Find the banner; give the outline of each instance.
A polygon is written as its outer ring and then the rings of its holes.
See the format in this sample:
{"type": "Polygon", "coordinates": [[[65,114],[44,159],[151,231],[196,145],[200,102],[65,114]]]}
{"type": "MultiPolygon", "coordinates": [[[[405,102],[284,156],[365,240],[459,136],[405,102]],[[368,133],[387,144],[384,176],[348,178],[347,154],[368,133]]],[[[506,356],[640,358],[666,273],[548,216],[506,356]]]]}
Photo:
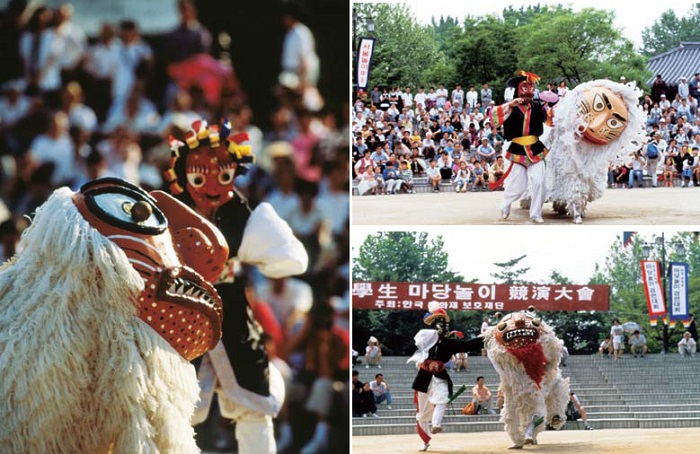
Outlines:
{"type": "Polygon", "coordinates": [[[356,71],[357,71],[356,77],[357,89],[363,90],[367,90],[374,45],[375,39],[373,38],[361,38],[357,53],[356,71]]]}
{"type": "Polygon", "coordinates": [[[661,282],[661,278],[659,264],[657,261],[641,261],[642,269],[642,275],[648,307],[649,316],[652,326],[656,326],[656,319],[664,316],[666,312],[663,290],[661,282]]]}
{"type": "Polygon", "coordinates": [[[669,272],[669,302],[670,316],[672,321],[682,321],[685,327],[689,326],[690,319],[689,314],[689,300],[688,277],[688,264],[680,262],[671,262],[669,272]]]}
{"type": "Polygon", "coordinates": [[[569,311],[590,310],[609,311],[609,285],[564,285],[510,284],[432,283],[383,282],[354,282],[352,286],[352,309],[409,310],[426,310],[430,301],[438,301],[446,310],[485,310],[514,311],[525,310],[532,304],[539,311],[569,311]]]}

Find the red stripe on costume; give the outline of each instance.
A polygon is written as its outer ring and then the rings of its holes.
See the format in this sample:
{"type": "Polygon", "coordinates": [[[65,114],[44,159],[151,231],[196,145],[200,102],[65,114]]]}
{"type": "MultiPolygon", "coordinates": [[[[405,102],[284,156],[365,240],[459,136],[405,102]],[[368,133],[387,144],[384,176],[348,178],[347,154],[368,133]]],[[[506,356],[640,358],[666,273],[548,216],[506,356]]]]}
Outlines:
{"type": "MultiPolygon", "coordinates": [[[[417,421],[417,426],[416,424],[417,432],[418,434],[424,443],[428,443],[431,439],[430,435],[425,432],[421,427],[419,421],[417,421]]],[[[418,391],[414,391],[414,402],[416,405],[416,410],[417,414],[418,414],[420,410],[418,406],[418,391]]]]}
{"type": "Polygon", "coordinates": [[[489,189],[492,191],[501,186],[504,184],[505,180],[510,173],[512,169],[513,165],[515,165],[515,163],[511,162],[511,163],[506,171],[502,176],[501,178],[494,182],[490,182],[488,185],[489,189]]]}
{"type": "Polygon", "coordinates": [[[506,351],[516,357],[523,366],[526,372],[536,385],[540,388],[542,380],[545,374],[545,368],[549,362],[548,361],[540,344],[538,343],[533,343],[524,347],[518,348],[508,348],[506,351]]]}

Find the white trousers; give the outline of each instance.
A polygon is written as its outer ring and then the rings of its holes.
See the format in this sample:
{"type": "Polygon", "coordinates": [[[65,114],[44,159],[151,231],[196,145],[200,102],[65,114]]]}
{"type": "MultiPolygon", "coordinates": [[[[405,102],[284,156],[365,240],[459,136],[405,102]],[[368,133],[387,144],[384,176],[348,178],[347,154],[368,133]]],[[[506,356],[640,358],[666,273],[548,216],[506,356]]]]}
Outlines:
{"type": "Polygon", "coordinates": [[[545,165],[543,160],[527,167],[512,162],[512,168],[504,184],[504,189],[503,208],[510,208],[511,204],[521,198],[529,189],[531,198],[530,209],[529,215],[531,219],[542,217],[542,210],[545,198],[545,165]]]}

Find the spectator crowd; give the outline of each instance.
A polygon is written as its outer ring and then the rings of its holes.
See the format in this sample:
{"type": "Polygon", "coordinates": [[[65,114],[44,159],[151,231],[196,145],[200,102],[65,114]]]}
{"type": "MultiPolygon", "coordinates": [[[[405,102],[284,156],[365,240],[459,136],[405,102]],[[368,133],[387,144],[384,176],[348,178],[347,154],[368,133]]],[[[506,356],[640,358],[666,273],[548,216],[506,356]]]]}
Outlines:
{"type": "MultiPolygon", "coordinates": [[[[513,88],[506,88],[499,97],[486,82],[479,89],[473,84],[465,91],[459,83],[452,90],[441,84],[436,88],[419,86],[415,94],[412,87],[373,87],[369,93],[360,90],[354,97],[352,111],[352,175],[360,195],[410,193],[416,190],[414,179],[425,180],[433,192],[439,192],[442,187],[452,185],[456,192],[489,191],[488,183],[497,181],[503,176],[506,166],[503,156],[504,141],[502,128],[494,128],[489,117],[497,102],[513,100],[513,88]]],[[[646,113],[648,141],[622,165],[610,164],[608,171],[608,187],[615,188],[643,187],[643,179],[646,175],[653,185],[692,187],[700,185],[700,118],[698,114],[698,97],[700,93],[700,72],[688,82],[685,77],[667,84],[659,73],[652,85],[650,93],[640,99],[638,107],[646,113]]],[[[562,80],[559,84],[548,83],[542,88],[561,98],[570,90],[562,80]]],[[[628,83],[622,76],[619,83],[628,83]]]]}

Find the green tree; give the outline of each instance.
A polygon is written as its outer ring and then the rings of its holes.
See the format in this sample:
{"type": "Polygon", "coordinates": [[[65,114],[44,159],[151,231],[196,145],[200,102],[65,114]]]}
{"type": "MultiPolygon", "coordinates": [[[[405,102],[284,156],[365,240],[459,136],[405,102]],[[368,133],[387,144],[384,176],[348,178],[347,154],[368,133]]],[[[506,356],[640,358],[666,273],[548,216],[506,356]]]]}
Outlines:
{"type": "Polygon", "coordinates": [[[526,254],[519,257],[502,263],[494,263],[495,266],[499,267],[500,270],[490,275],[496,279],[496,283],[503,284],[523,284],[528,283],[521,277],[529,271],[530,267],[516,268],[522,260],[526,258],[526,254]]]}
{"type": "Polygon", "coordinates": [[[649,27],[645,27],[642,32],[643,54],[650,57],[678,47],[681,42],[695,42],[700,41],[700,3],[696,3],[690,7],[688,12],[679,18],[674,11],[670,9],[666,11],[649,27]]]}
{"type": "MultiPolygon", "coordinates": [[[[400,282],[464,282],[464,277],[448,268],[448,255],[441,236],[431,238],[427,232],[382,232],[368,236],[360,247],[359,252],[353,263],[353,281],[400,282]]],[[[415,310],[399,311],[353,310],[353,346],[362,353],[370,335],[377,337],[382,345],[384,354],[404,355],[415,349],[412,342],[413,337],[418,330],[424,327],[422,320],[424,313],[415,310]]],[[[459,320],[464,320],[460,315],[459,320]]]]}

